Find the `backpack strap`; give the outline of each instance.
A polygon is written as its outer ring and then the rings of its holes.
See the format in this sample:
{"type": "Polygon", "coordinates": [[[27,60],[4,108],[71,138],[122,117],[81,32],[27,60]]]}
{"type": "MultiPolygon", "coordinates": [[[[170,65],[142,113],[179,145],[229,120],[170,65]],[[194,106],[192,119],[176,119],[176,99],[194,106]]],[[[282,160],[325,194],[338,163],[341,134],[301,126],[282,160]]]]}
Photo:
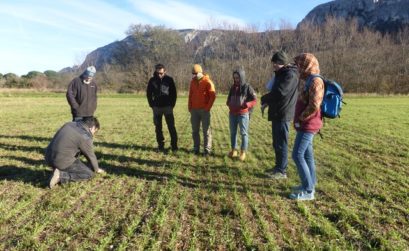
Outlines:
{"type": "MultiPolygon", "coordinates": [[[[306,80],[304,92],[305,91],[309,90],[310,87],[313,79],[316,77],[318,77],[322,79],[324,82],[324,78],[321,75],[317,74],[311,74],[311,76],[310,74],[306,80]]],[[[324,83],[325,85],[325,82],[324,83]]]]}

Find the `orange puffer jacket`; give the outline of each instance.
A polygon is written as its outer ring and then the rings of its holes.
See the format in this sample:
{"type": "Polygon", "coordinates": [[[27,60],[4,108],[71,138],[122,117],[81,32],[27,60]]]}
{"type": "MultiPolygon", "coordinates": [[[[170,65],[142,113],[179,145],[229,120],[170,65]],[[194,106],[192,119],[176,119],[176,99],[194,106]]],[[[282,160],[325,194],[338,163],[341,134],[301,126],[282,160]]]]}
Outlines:
{"type": "Polygon", "coordinates": [[[215,100],[216,96],[215,88],[213,83],[210,79],[208,75],[205,75],[199,80],[195,77],[191,80],[189,92],[188,108],[190,112],[192,108],[193,109],[203,109],[209,112],[215,100]]]}

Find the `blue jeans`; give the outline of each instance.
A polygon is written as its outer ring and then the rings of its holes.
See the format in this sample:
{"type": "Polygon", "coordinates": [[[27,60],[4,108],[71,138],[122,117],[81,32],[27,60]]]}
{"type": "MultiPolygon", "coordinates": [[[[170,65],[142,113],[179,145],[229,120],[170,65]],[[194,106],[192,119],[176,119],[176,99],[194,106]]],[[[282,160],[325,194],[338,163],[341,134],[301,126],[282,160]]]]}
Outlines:
{"type": "Polygon", "coordinates": [[[297,167],[298,172],[301,182],[302,189],[308,192],[311,192],[315,190],[316,178],[316,174],[314,158],[313,147],[313,142],[314,134],[306,132],[298,131],[296,137],[293,150],[292,157],[297,167]]]}
{"type": "Polygon", "coordinates": [[[230,138],[231,136],[231,147],[232,149],[236,149],[237,143],[237,128],[239,125],[241,137],[241,150],[245,152],[248,148],[248,144],[249,140],[248,138],[249,118],[249,113],[244,113],[246,114],[241,114],[237,115],[229,114],[230,138]]]}
{"type": "Polygon", "coordinates": [[[272,121],[272,130],[273,142],[273,146],[275,153],[275,163],[274,172],[281,172],[282,174],[286,174],[288,162],[288,146],[289,124],[291,123],[284,121],[272,121]]]}

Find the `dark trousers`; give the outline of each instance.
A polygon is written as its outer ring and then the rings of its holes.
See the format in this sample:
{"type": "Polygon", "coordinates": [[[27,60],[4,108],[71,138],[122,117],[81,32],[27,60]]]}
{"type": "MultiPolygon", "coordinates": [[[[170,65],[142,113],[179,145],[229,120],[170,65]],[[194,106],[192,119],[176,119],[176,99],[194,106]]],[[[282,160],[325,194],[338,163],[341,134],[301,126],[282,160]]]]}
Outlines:
{"type": "Polygon", "coordinates": [[[171,140],[171,145],[172,149],[177,149],[177,132],[175,126],[173,111],[173,107],[154,107],[153,110],[154,115],[153,117],[155,128],[156,138],[158,145],[159,148],[162,149],[164,148],[164,142],[165,142],[163,134],[162,125],[162,117],[164,116],[170,134],[171,140]]]}
{"type": "Polygon", "coordinates": [[[290,122],[280,121],[273,121],[272,123],[272,127],[273,145],[275,152],[275,158],[276,156],[275,163],[274,172],[280,172],[284,174],[285,174],[287,170],[288,160],[288,144],[289,126],[290,122]]]}
{"type": "Polygon", "coordinates": [[[82,163],[78,158],[72,165],[67,168],[63,170],[59,169],[60,171],[60,181],[62,184],[64,183],[76,181],[86,180],[90,179],[94,176],[94,172],[86,165],[82,163]]]}

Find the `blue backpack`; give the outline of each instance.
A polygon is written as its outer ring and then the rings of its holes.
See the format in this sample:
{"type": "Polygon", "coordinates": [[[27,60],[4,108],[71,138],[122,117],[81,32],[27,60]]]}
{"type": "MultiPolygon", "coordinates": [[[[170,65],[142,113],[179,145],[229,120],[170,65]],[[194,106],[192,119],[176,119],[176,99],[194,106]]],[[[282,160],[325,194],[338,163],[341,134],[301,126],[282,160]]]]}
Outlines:
{"type": "Polygon", "coordinates": [[[341,85],[335,81],[326,79],[320,75],[316,74],[313,74],[308,77],[306,81],[305,90],[308,90],[314,77],[319,77],[323,80],[325,89],[324,90],[324,95],[321,107],[322,116],[328,118],[335,118],[340,117],[340,113],[342,108],[343,98],[343,91],[341,85]]]}

